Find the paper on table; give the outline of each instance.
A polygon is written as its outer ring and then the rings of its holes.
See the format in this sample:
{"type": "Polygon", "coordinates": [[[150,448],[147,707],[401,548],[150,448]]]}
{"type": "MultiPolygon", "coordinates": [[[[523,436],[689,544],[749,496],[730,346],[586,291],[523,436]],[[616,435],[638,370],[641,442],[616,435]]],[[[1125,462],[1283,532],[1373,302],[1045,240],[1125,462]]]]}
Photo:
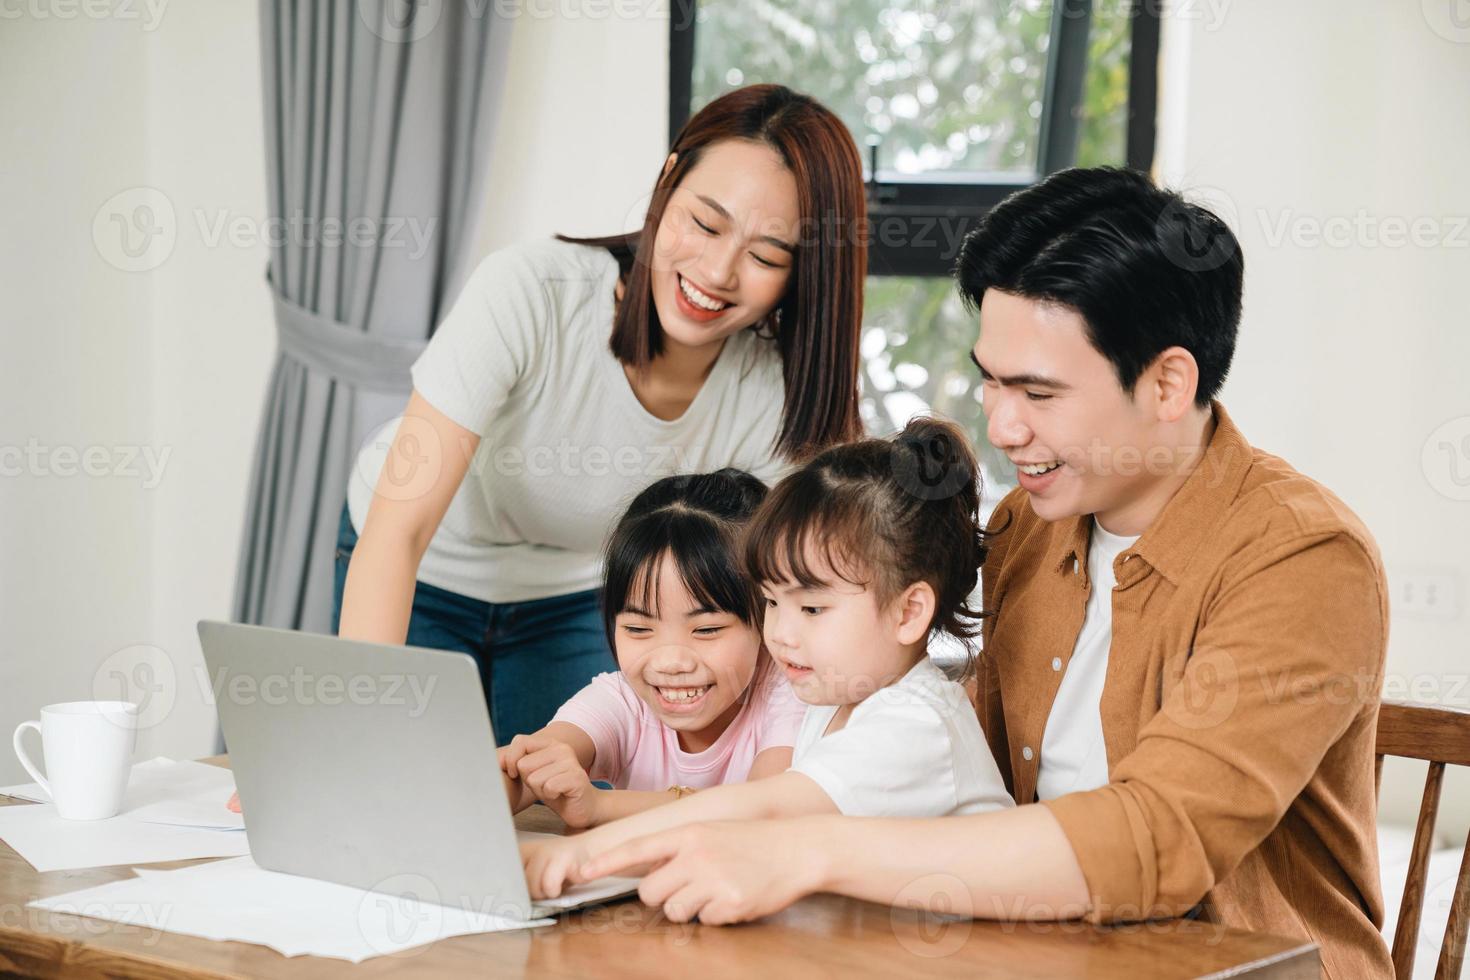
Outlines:
{"type": "Polygon", "coordinates": [[[149,823],[124,816],[92,821],[61,819],[52,803],[0,806],[0,838],[40,872],[170,861],[207,857],[233,857],[250,853],[246,833],[149,823]]]}
{"type": "MultiPolygon", "coordinates": [[[[265,945],[287,956],[312,955],[344,959],[355,963],[454,936],[551,924],[551,918],[524,921],[260,869],[249,856],[169,871],[137,869],[138,877],[32,902],[31,907],[78,914],[216,940],[234,940],[265,945]]],[[[432,890],[426,880],[421,887],[432,890]]]]}
{"type": "Polygon", "coordinates": [[[217,791],[176,799],[161,801],[125,811],[121,815],[137,821],[215,831],[244,831],[244,815],[227,810],[226,802],[234,791],[232,787],[226,790],[222,799],[217,791]]]}
{"type": "MultiPolygon", "coordinates": [[[[160,756],[132,767],[120,815],[156,823],[217,829],[244,830],[243,816],[227,810],[226,803],[235,789],[233,774],[227,769],[193,761],[179,761],[160,756]]],[[[36,782],[0,788],[0,795],[44,803],[49,801],[36,782]]]]}

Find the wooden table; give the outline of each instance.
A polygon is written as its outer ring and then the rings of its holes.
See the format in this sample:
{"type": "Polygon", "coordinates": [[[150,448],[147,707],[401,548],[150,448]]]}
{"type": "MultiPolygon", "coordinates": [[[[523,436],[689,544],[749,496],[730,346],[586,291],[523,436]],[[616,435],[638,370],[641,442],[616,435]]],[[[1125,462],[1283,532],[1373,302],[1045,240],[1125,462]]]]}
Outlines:
{"type": "MultiPolygon", "coordinates": [[[[665,976],[704,980],[734,976],[771,980],[797,972],[814,977],[891,976],[1151,978],[1242,977],[1318,980],[1320,960],[1314,944],[1180,920],[1106,929],[1074,923],[1022,924],[953,921],[829,895],[812,896],[760,922],[728,927],[676,924],[633,899],[565,915],[553,926],[514,932],[457,937],[354,965],[339,960],[305,957],[286,958],[265,947],[236,942],[219,942],[31,908],[27,902],[133,876],[127,866],[41,874],[0,842],[0,973],[47,977],[227,977],[313,978],[350,972],[354,976],[636,977],[665,976]]],[[[516,818],[522,829],[559,830],[559,819],[537,806],[516,818]]],[[[180,861],[151,867],[185,867],[198,861],[180,861]]],[[[18,803],[0,796],[0,806],[18,803]]],[[[227,766],[225,758],[204,760],[227,766]]]]}

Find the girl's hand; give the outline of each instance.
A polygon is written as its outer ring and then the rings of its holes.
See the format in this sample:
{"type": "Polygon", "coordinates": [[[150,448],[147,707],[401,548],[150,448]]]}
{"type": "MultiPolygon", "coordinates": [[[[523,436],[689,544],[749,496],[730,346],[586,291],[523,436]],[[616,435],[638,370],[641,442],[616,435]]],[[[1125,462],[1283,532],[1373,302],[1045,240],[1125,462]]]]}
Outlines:
{"type": "Polygon", "coordinates": [[[567,885],[578,883],[582,880],[576,876],[577,869],[593,857],[596,851],[589,848],[589,844],[595,845],[595,832],[576,836],[529,840],[520,845],[524,871],[530,896],[534,901],[559,897],[567,885]]]}
{"type": "Polygon", "coordinates": [[[544,803],[556,812],[570,828],[586,828],[598,823],[598,804],[601,794],[580,764],[572,747],[564,742],[543,736],[517,735],[510,745],[500,751],[501,768],[513,779],[519,779],[544,803]]]}

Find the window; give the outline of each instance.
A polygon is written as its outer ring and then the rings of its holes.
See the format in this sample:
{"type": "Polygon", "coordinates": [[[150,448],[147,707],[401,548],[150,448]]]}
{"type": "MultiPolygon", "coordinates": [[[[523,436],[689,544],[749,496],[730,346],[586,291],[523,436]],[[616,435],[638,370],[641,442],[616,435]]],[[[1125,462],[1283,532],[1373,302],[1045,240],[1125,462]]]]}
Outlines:
{"type": "Polygon", "coordinates": [[[933,409],[969,428],[981,453],[988,499],[1015,484],[1014,470],[985,440],[975,373],[968,358],[976,324],[962,308],[949,275],[961,241],[984,211],[1012,192],[1066,166],[1112,164],[1147,169],[1152,165],[1158,26],[1158,0],[672,0],[670,138],[695,110],[729,89],[758,82],[779,82],[820,99],[844,120],[865,155],[870,220],[870,264],[863,333],[863,413],[871,432],[890,433],[917,412],[933,409]]]}

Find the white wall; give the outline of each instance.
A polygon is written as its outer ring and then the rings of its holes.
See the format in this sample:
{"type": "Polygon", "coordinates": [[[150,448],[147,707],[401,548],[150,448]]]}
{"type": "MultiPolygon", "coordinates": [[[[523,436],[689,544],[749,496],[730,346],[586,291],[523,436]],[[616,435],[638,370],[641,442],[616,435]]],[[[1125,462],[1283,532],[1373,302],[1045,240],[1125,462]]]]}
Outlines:
{"type": "Polygon", "coordinates": [[[586,7],[586,16],[574,18],[523,15],[516,20],[502,113],[490,164],[488,195],[480,244],[485,253],[513,242],[560,233],[587,236],[613,234],[639,227],[668,145],[668,4],[546,4],[524,4],[530,10],[586,7]],[[647,10],[642,16],[627,18],[612,16],[618,7],[647,10]],[[608,16],[591,16],[604,7],[608,16]]]}
{"type": "MultiPolygon", "coordinates": [[[[195,619],[228,614],[250,451],[273,337],[261,276],[265,251],[210,248],[199,236],[194,214],[228,210],[253,217],[264,213],[255,5],[114,6],[108,16],[88,17],[80,5],[10,6],[0,27],[0,123],[5,148],[0,263],[3,276],[0,453],[0,549],[0,729],[6,731],[51,701],[118,695],[120,670],[135,682],[151,676],[132,672],[142,658],[154,663],[151,685],[162,688],[139,741],[139,754],[201,755],[213,750],[212,715],[193,681],[195,619]],[[116,220],[145,222],[140,203],[152,207],[149,239],[133,224],[128,238],[141,252],[129,258],[116,220]],[[89,476],[77,462],[49,454],[60,446],[92,451],[89,476]],[[37,447],[17,475],[13,448],[37,447]]],[[[0,753],[0,782],[26,779],[10,753],[0,753]]]]}
{"type": "MultiPolygon", "coordinates": [[[[1160,176],[1225,208],[1242,242],[1246,259],[1245,315],[1235,365],[1222,397],[1249,438],[1330,487],[1363,518],[1378,540],[1394,593],[1387,695],[1470,706],[1470,646],[1465,608],[1470,567],[1470,487],[1453,482],[1470,476],[1470,411],[1470,226],[1470,114],[1470,31],[1453,29],[1446,4],[1386,4],[1370,0],[1295,0],[1291,3],[1234,2],[1214,24],[1201,5],[1181,5],[1201,15],[1166,24],[1160,176]],[[1422,572],[1439,576],[1441,612],[1417,613],[1402,600],[1422,572]],[[1426,245],[1392,244],[1416,218],[1426,245]],[[1421,453],[1435,431],[1427,466],[1421,453]]],[[[1384,818],[1411,822],[1420,798],[1424,766],[1404,763],[1387,768],[1382,793],[1384,818]]],[[[1470,779],[1453,772],[1447,781],[1445,829],[1462,835],[1470,820],[1470,779]]]]}
{"type": "MultiPolygon", "coordinates": [[[[135,16],[87,17],[78,4],[11,6],[0,21],[0,130],[5,148],[0,198],[7,234],[0,237],[0,469],[0,541],[0,732],[54,701],[118,695],[124,676],[134,697],[153,687],[137,755],[201,756],[214,750],[214,718],[202,692],[195,621],[229,616],[248,475],[265,384],[275,347],[261,240],[266,209],[256,4],[132,5],[135,16]],[[117,219],[162,228],[134,258],[124,252],[117,219]],[[94,447],[95,477],[50,451],[94,447]],[[222,221],[243,229],[243,245],[217,234],[222,221]],[[158,478],[125,454],[152,452],[158,478]]],[[[617,5],[528,5],[515,21],[510,66],[483,214],[482,250],[554,233],[603,234],[635,227],[667,145],[667,19],[654,12],[631,19],[615,17],[617,5]]],[[[0,752],[0,785],[27,779],[9,752],[0,752]]]]}

